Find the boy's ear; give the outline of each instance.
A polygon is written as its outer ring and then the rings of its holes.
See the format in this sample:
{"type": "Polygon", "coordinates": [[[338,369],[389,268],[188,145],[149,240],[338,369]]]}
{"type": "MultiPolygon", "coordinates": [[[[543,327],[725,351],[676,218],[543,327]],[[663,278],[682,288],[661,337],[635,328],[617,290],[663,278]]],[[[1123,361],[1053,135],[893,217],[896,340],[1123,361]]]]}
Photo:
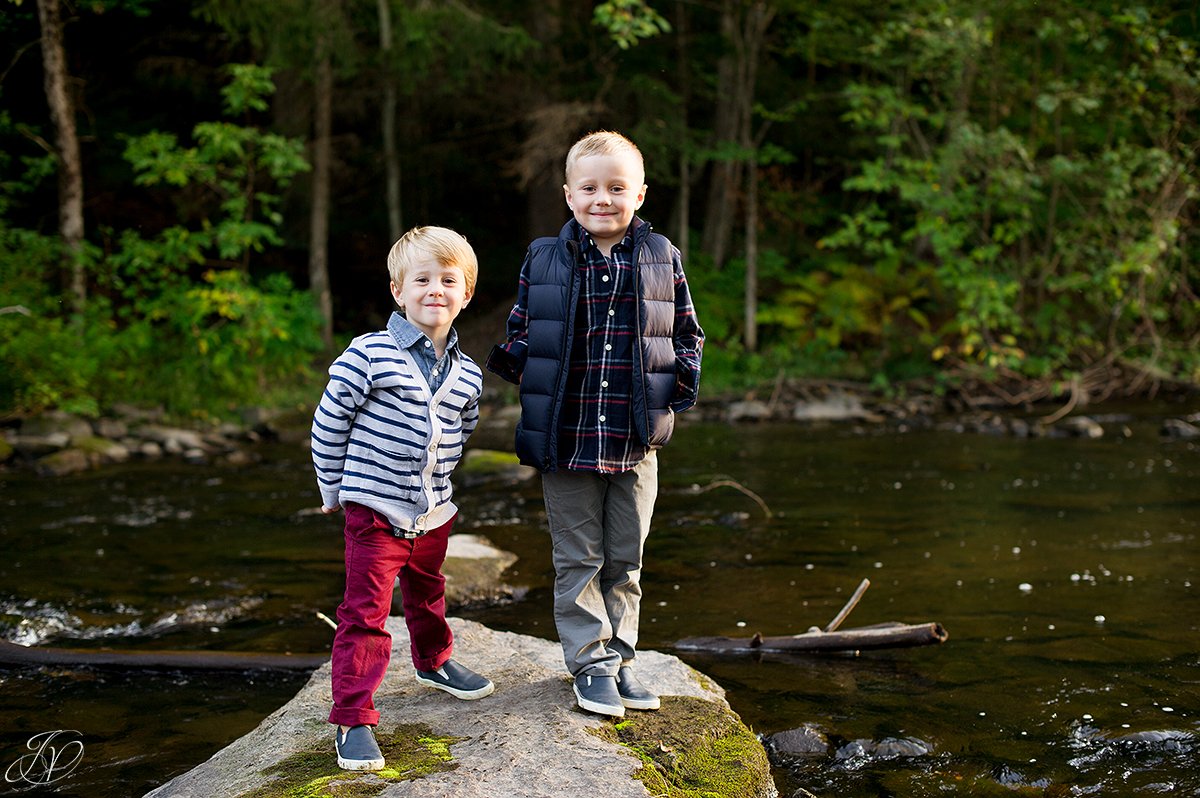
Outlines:
{"type": "Polygon", "coordinates": [[[401,300],[400,290],[399,289],[394,281],[390,281],[389,285],[390,287],[390,292],[397,305],[403,307],[401,300]]]}
{"type": "Polygon", "coordinates": [[[569,185],[565,184],[563,186],[564,193],[564,197],[569,209],[573,211],[573,207],[571,199],[571,194],[569,185]]]}
{"type": "Polygon", "coordinates": [[[636,201],[635,210],[640,209],[644,203],[648,186],[643,184],[640,189],[636,201]]]}

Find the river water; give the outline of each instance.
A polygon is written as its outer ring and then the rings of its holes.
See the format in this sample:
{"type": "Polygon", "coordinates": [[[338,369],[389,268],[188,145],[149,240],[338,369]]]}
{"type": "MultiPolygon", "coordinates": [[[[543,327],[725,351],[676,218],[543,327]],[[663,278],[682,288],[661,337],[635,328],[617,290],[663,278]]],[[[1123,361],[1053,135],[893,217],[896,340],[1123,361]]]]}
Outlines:
{"type": "MultiPolygon", "coordinates": [[[[642,646],[669,651],[676,640],[695,635],[786,635],[829,623],[863,577],[872,585],[842,628],[892,621],[942,623],[951,636],[945,645],[847,655],[746,657],[680,654],[727,689],[731,706],[763,737],[799,727],[826,745],[819,753],[777,757],[780,794],[832,796],[1037,795],[1200,795],[1200,447],[1159,437],[1160,422],[1197,408],[1162,404],[1112,410],[1104,437],[1027,439],[888,427],[685,424],[661,455],[661,485],[655,528],[646,546],[642,646]],[[771,515],[742,491],[714,483],[732,480],[763,499],[771,515]]],[[[16,471],[0,474],[0,634],[24,645],[307,652],[328,650],[331,631],[314,613],[334,614],[341,588],[339,522],[303,511],[318,503],[305,451],[281,446],[264,448],[264,462],[240,470],[143,462],[51,481],[16,471]]],[[[292,696],[305,675],[203,675],[0,669],[0,767],[18,760],[32,735],[53,730],[76,730],[84,757],[53,794],[106,798],[139,795],[199,763],[292,696]]],[[[460,530],[483,534],[520,556],[509,581],[531,588],[523,602],[461,614],[497,628],[552,638],[550,563],[537,480],[517,489],[481,487],[460,491],[460,530]]],[[[484,425],[472,445],[504,448],[509,430],[484,425]]]]}

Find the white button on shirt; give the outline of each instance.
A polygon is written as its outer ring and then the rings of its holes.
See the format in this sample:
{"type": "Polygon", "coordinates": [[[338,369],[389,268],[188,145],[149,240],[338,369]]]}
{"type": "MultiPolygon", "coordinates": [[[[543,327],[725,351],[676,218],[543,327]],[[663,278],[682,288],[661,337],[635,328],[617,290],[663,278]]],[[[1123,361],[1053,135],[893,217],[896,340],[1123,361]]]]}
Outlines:
{"type": "Polygon", "coordinates": [[[599,421],[601,422],[605,422],[606,420],[606,416],[604,415],[600,415],[599,417],[599,421]]]}

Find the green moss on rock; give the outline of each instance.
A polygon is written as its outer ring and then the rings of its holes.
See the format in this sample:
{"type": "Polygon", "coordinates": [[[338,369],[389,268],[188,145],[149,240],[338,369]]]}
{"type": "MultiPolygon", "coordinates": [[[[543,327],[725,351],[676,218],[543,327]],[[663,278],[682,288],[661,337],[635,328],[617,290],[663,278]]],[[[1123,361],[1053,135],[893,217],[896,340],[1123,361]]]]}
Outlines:
{"type": "Polygon", "coordinates": [[[716,703],[692,697],[666,696],[658,712],[629,713],[624,720],[597,730],[598,734],[631,750],[642,760],[643,766],[635,775],[653,795],[671,798],[762,798],[776,794],[766,753],[755,736],[732,711],[716,703]]]}
{"type": "Polygon", "coordinates": [[[429,727],[422,724],[402,724],[387,734],[379,733],[377,739],[386,762],[384,770],[371,772],[342,770],[338,768],[331,738],[327,745],[299,752],[263,771],[263,776],[268,782],[238,798],[364,798],[377,795],[390,783],[422,778],[431,774],[457,768],[449,748],[466,738],[436,736],[429,727]]]}

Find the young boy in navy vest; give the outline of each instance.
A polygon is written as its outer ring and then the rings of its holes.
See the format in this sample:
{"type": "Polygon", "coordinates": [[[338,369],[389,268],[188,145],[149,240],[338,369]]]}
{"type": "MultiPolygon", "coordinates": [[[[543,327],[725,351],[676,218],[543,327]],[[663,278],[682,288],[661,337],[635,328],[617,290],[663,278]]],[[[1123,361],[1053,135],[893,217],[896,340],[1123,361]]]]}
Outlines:
{"type": "Polygon", "coordinates": [[[345,591],[332,650],[332,708],[328,721],[337,725],[335,744],[339,767],[352,770],[380,770],[385,764],[372,730],[381,718],[372,701],[389,665],[392,638],[385,628],[395,582],[398,578],[417,681],[464,699],[479,699],[493,692],[493,683],[451,659],[454,638],[445,618],[443,563],[457,508],[451,500],[450,476],[477,421],[483,373],[458,347],[453,321],[471,299],[477,279],[477,259],[467,241],[453,230],[419,226],[396,241],[387,258],[392,296],[402,313],[393,313],[385,330],[357,337],[329,369],[330,380],[316,411],[312,431],[312,450],[325,514],[345,508],[345,591]]]}
{"type": "Polygon", "coordinates": [[[516,450],[522,462],[540,469],[555,566],[554,617],[578,704],[588,711],[620,718],[626,709],[655,710],[661,701],[634,676],[640,609],[642,556],[657,493],[657,450],[671,438],[675,416],[696,402],[704,335],[695,316],[678,249],[635,215],[646,195],[644,163],[638,147],[619,133],[597,131],[579,140],[567,154],[564,193],[573,216],[557,236],[534,240],[525,257],[504,344],[494,348],[486,364],[491,371],[520,386],[521,416],[516,432],[516,450]]]}

